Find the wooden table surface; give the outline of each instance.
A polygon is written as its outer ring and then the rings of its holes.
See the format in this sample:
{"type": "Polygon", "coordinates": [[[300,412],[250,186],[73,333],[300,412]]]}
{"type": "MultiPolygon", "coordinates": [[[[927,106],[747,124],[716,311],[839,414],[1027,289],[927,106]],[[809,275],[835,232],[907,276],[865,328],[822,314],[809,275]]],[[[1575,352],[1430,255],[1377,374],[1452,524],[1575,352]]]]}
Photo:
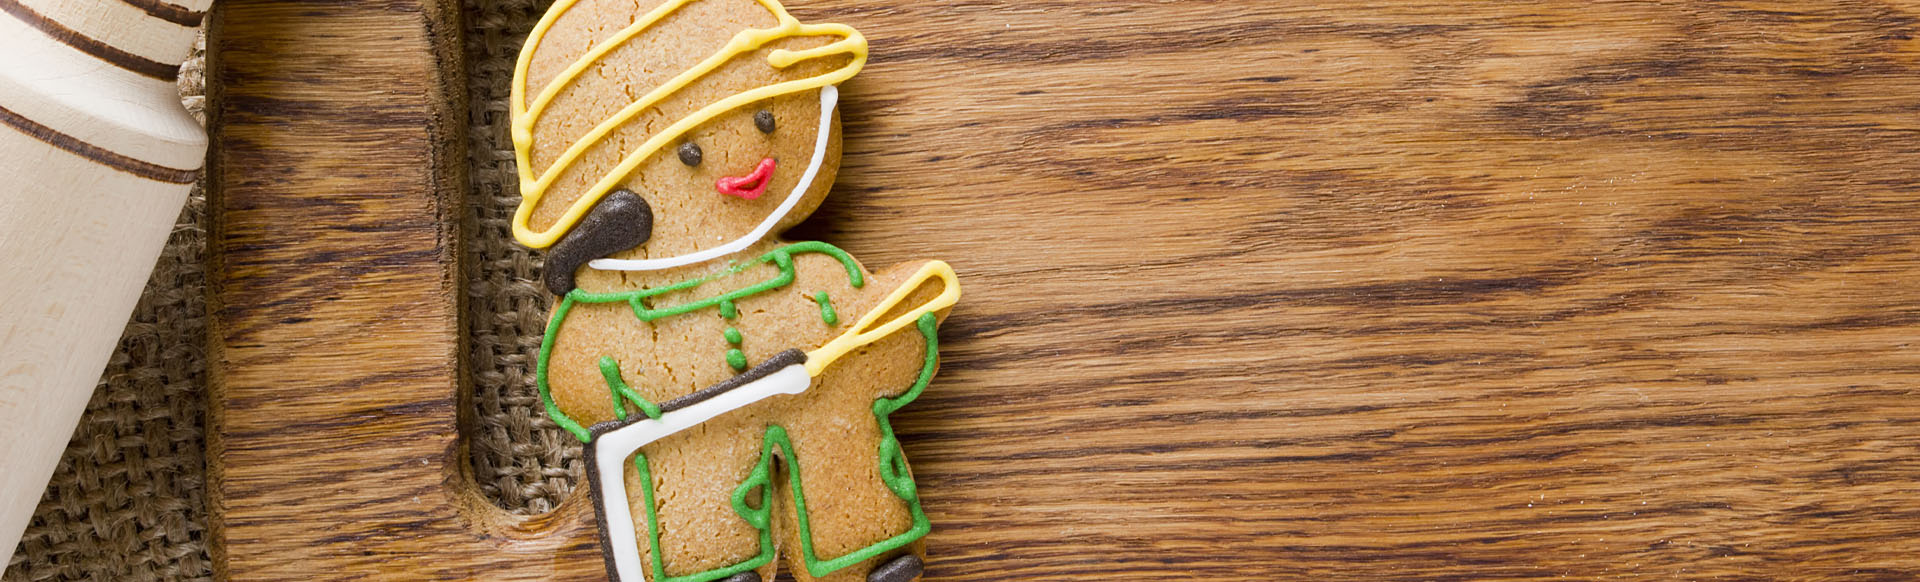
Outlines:
{"type": "MultiPolygon", "coordinates": [[[[1546,580],[1908,580],[1920,578],[1920,27],[1920,5],[1904,2],[1383,2],[976,0],[790,0],[799,17],[855,25],[872,40],[873,62],[843,89],[846,163],[834,195],[794,237],[829,240],[873,265],[940,257],[958,268],[968,294],[942,331],[943,369],[925,398],[895,417],[933,522],[928,580],[1546,580]]],[[[459,188],[457,96],[416,90],[458,75],[457,64],[419,60],[447,50],[451,7],[409,0],[370,5],[233,0],[215,20],[279,19],[271,30],[214,40],[229,55],[215,100],[216,224],[216,539],[232,579],[499,578],[451,556],[489,551],[502,572],[601,575],[575,503],[528,523],[475,510],[455,442],[458,322],[445,197],[459,188]],[[331,45],[270,41],[287,35],[406,45],[424,70],[338,62],[331,45]],[[304,427],[299,438],[269,436],[276,425],[304,427]],[[378,115],[332,115],[339,107],[372,107],[378,115]]]]}

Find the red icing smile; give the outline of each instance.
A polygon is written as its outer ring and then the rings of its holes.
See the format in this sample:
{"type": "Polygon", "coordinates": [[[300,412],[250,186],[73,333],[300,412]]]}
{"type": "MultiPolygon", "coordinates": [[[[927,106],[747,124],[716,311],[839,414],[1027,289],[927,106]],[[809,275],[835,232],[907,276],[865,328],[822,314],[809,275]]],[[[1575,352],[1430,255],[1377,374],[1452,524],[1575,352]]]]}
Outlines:
{"type": "Polygon", "coordinates": [[[776,162],[774,158],[768,157],[762,160],[751,173],[745,176],[720,178],[716,184],[716,190],[722,194],[736,196],[749,200],[756,199],[762,195],[771,181],[771,177],[776,167],[776,162]]]}

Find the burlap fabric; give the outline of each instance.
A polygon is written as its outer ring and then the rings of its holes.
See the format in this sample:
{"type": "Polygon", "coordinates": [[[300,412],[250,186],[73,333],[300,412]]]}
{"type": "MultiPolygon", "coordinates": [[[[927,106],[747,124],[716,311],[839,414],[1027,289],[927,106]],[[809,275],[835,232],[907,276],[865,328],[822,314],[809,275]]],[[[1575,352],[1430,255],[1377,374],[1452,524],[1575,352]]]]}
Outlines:
{"type": "MultiPolygon", "coordinates": [[[[207,553],[204,480],[206,199],[197,190],[189,201],[44,496],[0,582],[211,580],[211,564],[207,553]]],[[[571,490],[579,476],[578,447],[543,415],[532,381],[533,364],[550,301],[538,282],[539,257],[511,241],[509,219],[517,200],[506,101],[515,53],[548,1],[518,0],[466,0],[464,13],[471,103],[470,190],[464,220],[472,351],[469,358],[478,409],[472,439],[473,461],[482,489],[504,508],[523,513],[548,511],[571,490]]],[[[184,67],[181,84],[189,109],[199,115],[204,74],[198,52],[184,67]]]]}
{"type": "Polygon", "coordinates": [[[470,434],[476,475],[484,492],[501,506],[522,513],[544,513],[560,503],[582,475],[577,442],[545,416],[534,382],[535,365],[551,299],[540,281],[540,256],[513,241],[510,220],[519,201],[514,150],[510,137],[508,99],[515,62],[521,44],[551,0],[466,0],[464,11],[470,109],[469,173],[471,183],[464,220],[468,282],[470,366],[477,408],[476,422],[470,434]]]}

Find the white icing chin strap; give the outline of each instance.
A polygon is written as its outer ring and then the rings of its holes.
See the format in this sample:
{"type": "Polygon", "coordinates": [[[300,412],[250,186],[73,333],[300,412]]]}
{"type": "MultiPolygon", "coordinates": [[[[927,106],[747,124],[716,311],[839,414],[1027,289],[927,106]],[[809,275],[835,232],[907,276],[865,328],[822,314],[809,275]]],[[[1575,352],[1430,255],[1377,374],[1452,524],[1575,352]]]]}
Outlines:
{"type": "Polygon", "coordinates": [[[672,257],[656,259],[620,259],[600,258],[587,263],[592,269],[618,271],[645,271],[666,269],[699,263],[728,255],[745,249],[769,234],[774,227],[791,212],[819,174],[829,142],[832,120],[838,97],[837,87],[833,85],[821,86],[821,114],[815,146],[809,166],[787,198],[764,220],[746,235],[725,244],[699,251],[672,257]]]}

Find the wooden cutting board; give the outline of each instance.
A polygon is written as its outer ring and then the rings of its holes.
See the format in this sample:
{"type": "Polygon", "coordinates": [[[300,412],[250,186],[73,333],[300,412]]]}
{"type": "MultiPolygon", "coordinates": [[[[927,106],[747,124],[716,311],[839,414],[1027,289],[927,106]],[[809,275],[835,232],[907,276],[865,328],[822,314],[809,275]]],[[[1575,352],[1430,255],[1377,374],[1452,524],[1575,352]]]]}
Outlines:
{"type": "MultiPolygon", "coordinates": [[[[925,398],[897,418],[933,521],[929,580],[1346,580],[1723,579],[1896,580],[1920,573],[1920,77],[1920,15],[1911,3],[1424,2],[792,0],[796,15],[853,24],[873,40],[873,63],[845,88],[846,165],[835,195],[804,230],[876,264],[944,257],[960,270],[968,295],[942,333],[943,369],[925,398]]],[[[477,495],[459,433],[463,414],[457,224],[466,161],[457,6],[444,2],[224,0],[214,19],[212,536],[221,575],[232,580],[595,580],[604,575],[581,497],[531,520],[505,516],[477,495]]]]}
{"type": "Polygon", "coordinates": [[[589,508],[578,499],[548,516],[519,520],[488,504],[476,490],[459,433],[460,415],[469,413],[461,387],[457,217],[464,181],[464,94],[456,3],[406,0],[379,3],[242,0],[217,4],[209,28],[209,130],[215,143],[209,166],[212,256],[209,445],[211,537],[217,577],[228,580],[589,580],[603,576],[589,508]]]}

